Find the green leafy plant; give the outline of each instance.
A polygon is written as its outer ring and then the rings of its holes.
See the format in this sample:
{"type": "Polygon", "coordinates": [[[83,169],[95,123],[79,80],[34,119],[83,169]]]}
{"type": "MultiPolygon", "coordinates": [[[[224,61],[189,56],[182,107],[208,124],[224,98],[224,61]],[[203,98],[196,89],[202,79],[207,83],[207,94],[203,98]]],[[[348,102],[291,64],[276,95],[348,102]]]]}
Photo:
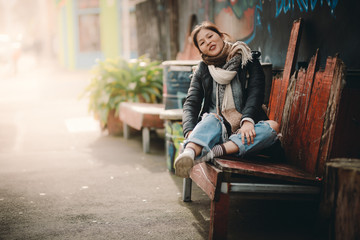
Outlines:
{"type": "Polygon", "coordinates": [[[145,57],[141,57],[134,60],[127,60],[120,58],[110,58],[103,61],[98,61],[92,70],[92,78],[90,83],[86,88],[84,94],[89,95],[89,110],[93,112],[99,118],[101,125],[106,126],[108,114],[111,110],[115,110],[116,115],[118,112],[120,103],[125,101],[130,102],[137,102],[158,103],[162,101],[162,68],[159,62],[153,61],[145,57]]]}

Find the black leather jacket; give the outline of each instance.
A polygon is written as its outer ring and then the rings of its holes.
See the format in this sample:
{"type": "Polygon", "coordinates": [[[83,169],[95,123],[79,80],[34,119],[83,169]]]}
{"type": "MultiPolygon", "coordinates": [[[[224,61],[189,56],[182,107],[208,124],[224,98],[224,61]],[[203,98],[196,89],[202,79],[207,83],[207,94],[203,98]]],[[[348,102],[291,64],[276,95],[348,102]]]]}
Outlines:
{"type": "MultiPolygon", "coordinates": [[[[267,116],[263,110],[262,105],[264,100],[265,82],[265,76],[261,65],[258,59],[261,53],[257,51],[252,51],[253,60],[247,64],[244,68],[239,67],[238,72],[239,79],[243,94],[243,106],[239,107],[238,111],[243,114],[243,118],[248,117],[254,120],[255,123],[261,120],[268,120],[267,116]]],[[[202,60],[198,66],[197,71],[191,76],[191,81],[187,96],[183,106],[183,115],[182,120],[184,136],[195,127],[195,126],[201,119],[201,117],[204,113],[209,112],[209,108],[213,85],[213,79],[210,74],[207,66],[202,60]]],[[[230,126],[225,122],[229,134],[230,132],[230,126]]]]}

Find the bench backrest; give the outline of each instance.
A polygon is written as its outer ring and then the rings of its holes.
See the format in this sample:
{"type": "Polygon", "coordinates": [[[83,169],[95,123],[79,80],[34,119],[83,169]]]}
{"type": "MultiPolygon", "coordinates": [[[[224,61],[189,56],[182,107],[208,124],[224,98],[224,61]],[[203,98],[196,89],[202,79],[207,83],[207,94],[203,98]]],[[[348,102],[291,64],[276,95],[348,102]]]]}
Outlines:
{"type": "Polygon", "coordinates": [[[310,61],[307,69],[302,69],[295,71],[295,67],[296,57],[299,45],[302,21],[301,19],[294,22],[289,44],[285,65],[283,73],[274,77],[270,97],[268,111],[269,118],[274,120],[280,123],[282,137],[281,141],[288,161],[298,166],[304,170],[319,177],[322,177],[324,166],[330,155],[332,141],[333,139],[341,93],[345,82],[345,66],[338,56],[328,58],[324,69],[318,70],[319,62],[318,51],[310,61]]]}

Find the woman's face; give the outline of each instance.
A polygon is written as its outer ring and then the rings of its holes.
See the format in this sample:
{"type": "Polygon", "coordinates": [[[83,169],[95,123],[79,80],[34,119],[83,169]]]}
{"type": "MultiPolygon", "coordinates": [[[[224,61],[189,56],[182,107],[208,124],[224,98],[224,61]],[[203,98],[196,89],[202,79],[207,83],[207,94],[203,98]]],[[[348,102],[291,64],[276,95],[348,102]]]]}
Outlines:
{"type": "Polygon", "coordinates": [[[205,28],[200,30],[197,36],[197,41],[200,51],[204,54],[208,56],[217,56],[221,51],[224,45],[224,42],[222,37],[214,31],[205,28]]]}

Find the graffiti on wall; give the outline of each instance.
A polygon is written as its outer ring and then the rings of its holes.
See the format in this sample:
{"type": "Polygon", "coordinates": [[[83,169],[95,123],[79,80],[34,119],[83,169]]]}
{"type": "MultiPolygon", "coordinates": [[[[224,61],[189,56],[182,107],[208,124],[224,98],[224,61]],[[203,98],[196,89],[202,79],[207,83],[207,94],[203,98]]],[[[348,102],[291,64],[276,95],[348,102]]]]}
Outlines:
{"type": "Polygon", "coordinates": [[[256,26],[255,25],[256,16],[255,11],[257,9],[256,5],[257,1],[253,0],[216,0],[215,5],[215,22],[223,31],[227,33],[231,36],[236,39],[245,39],[254,32],[256,26]]]}
{"type": "Polygon", "coordinates": [[[326,2],[330,9],[332,15],[334,15],[334,11],[337,5],[339,0],[289,0],[276,0],[276,12],[275,17],[278,17],[282,12],[286,14],[287,12],[296,9],[294,8],[298,8],[300,12],[303,12],[314,11],[315,8],[317,4],[320,4],[320,6],[323,6],[324,2],[326,2]]]}
{"type": "Polygon", "coordinates": [[[214,23],[219,26],[221,30],[233,36],[233,40],[240,40],[246,42],[252,49],[261,51],[261,61],[267,63],[272,63],[273,67],[277,69],[282,69],[285,62],[289,37],[293,21],[300,18],[304,19],[304,25],[300,49],[297,60],[303,64],[309,61],[317,49],[321,49],[320,65],[325,65],[327,56],[333,56],[339,53],[348,68],[356,69],[360,69],[360,60],[355,53],[360,51],[360,46],[358,42],[360,35],[358,24],[360,20],[360,1],[340,0],[212,0],[212,14],[214,23]]]}
{"type": "MultiPolygon", "coordinates": [[[[261,13],[263,12],[263,0],[216,0],[215,5],[215,22],[222,30],[230,35],[237,40],[242,40],[247,43],[249,43],[254,39],[256,32],[256,28],[260,26],[266,29],[271,35],[271,28],[270,24],[265,25],[262,21],[261,13]]],[[[339,0],[275,0],[276,5],[275,12],[272,13],[274,18],[278,18],[282,14],[286,14],[292,11],[299,11],[302,13],[307,13],[314,10],[317,6],[323,7],[321,6],[327,5],[328,6],[332,16],[335,17],[334,12],[338,4],[339,0]]]]}

